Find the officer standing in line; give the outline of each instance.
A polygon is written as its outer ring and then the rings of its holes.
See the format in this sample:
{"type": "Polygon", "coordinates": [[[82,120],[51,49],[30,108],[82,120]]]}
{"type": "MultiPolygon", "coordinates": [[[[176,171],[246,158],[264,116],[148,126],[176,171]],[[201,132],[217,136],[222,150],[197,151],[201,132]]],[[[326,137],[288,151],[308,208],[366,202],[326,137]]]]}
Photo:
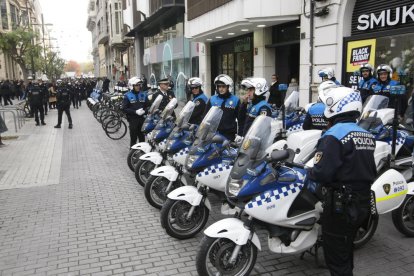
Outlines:
{"type": "MultiPolygon", "coordinates": [[[[385,96],[389,98],[388,108],[396,108],[395,103],[395,97],[397,96],[390,94],[390,90],[392,86],[399,85],[399,82],[391,79],[393,71],[389,65],[382,64],[377,67],[377,76],[378,83],[373,86],[373,90],[375,95],[381,95],[385,96]]],[[[405,109],[405,105],[401,98],[397,98],[397,102],[399,109],[399,114],[400,119],[404,117],[405,109]]]]}
{"type": "Polygon", "coordinates": [[[42,78],[38,78],[38,81],[39,85],[43,91],[44,97],[42,103],[43,103],[44,115],[47,115],[48,111],[48,107],[49,95],[46,82],[44,83],[42,78]]]}
{"type": "Polygon", "coordinates": [[[322,82],[326,81],[330,81],[329,80],[334,82],[338,85],[341,85],[341,83],[335,78],[334,69],[330,67],[326,67],[328,68],[324,68],[318,71],[318,75],[321,77],[322,81],[322,82]]]}
{"type": "Polygon", "coordinates": [[[218,106],[223,110],[223,114],[220,123],[218,127],[218,132],[229,140],[233,142],[237,133],[237,122],[238,114],[240,106],[240,101],[238,97],[232,94],[233,90],[233,81],[229,76],[225,74],[221,74],[216,77],[214,81],[216,88],[217,94],[211,97],[206,106],[204,116],[206,115],[212,106],[218,106]]]}
{"type": "Polygon", "coordinates": [[[250,127],[257,116],[261,115],[272,116],[272,110],[270,104],[267,103],[266,99],[266,95],[269,91],[269,88],[264,78],[249,78],[242,80],[241,85],[247,92],[246,96],[244,97],[240,106],[238,121],[239,125],[238,134],[235,139],[235,143],[241,143],[244,137],[247,133],[250,127]]]}
{"type": "Polygon", "coordinates": [[[130,135],[130,145],[131,147],[136,144],[138,138],[139,142],[145,142],[145,136],[141,130],[144,119],[145,111],[148,106],[148,100],[147,93],[142,91],[142,85],[143,81],[138,77],[134,77],[129,80],[128,85],[129,90],[124,96],[122,104],[122,109],[126,114],[129,125],[130,135]]]}
{"type": "Polygon", "coordinates": [[[70,112],[71,99],[71,95],[70,88],[62,83],[61,81],[58,81],[57,84],[58,85],[56,93],[57,100],[57,104],[56,104],[58,111],[58,121],[57,125],[54,126],[54,128],[61,128],[62,118],[63,112],[65,112],[68,120],[69,125],[68,128],[71,129],[73,128],[72,120],[70,112]]]}
{"type": "MultiPolygon", "coordinates": [[[[317,102],[310,105],[308,109],[302,126],[303,130],[309,130],[313,129],[326,130],[328,123],[324,116],[325,105],[319,97],[317,102]]],[[[322,95],[327,92],[330,88],[339,87],[332,81],[324,81],[319,85],[318,90],[318,95],[322,95]]]]}
{"type": "Polygon", "coordinates": [[[314,181],[322,185],[325,189],[324,195],[325,199],[322,217],[322,237],[325,261],[332,275],[353,275],[353,243],[357,230],[368,217],[370,210],[370,188],[376,177],[376,169],[374,157],[375,143],[374,136],[356,124],[356,120],[360,115],[362,108],[361,98],[359,92],[347,87],[337,87],[329,90],[319,97],[326,106],[324,113],[330,127],[318,141],[316,153],[314,159],[314,167],[308,172],[308,188],[314,185],[309,185],[314,181]]]}
{"type": "Polygon", "coordinates": [[[194,77],[189,79],[187,85],[191,91],[191,92],[193,96],[193,102],[195,103],[195,107],[191,116],[188,123],[193,124],[200,125],[201,121],[202,121],[205,108],[208,101],[208,97],[203,93],[202,86],[203,84],[201,79],[197,77],[194,77]]]}
{"type": "Polygon", "coordinates": [[[27,96],[29,101],[30,107],[35,117],[36,125],[37,126],[39,126],[39,112],[40,114],[40,121],[42,125],[47,125],[44,121],[44,113],[43,104],[45,96],[44,90],[42,86],[37,82],[35,82],[29,86],[27,96]]]}
{"type": "Polygon", "coordinates": [[[374,94],[373,87],[378,83],[377,79],[373,76],[373,68],[371,64],[365,63],[366,64],[362,64],[359,71],[360,71],[361,79],[358,84],[358,89],[361,93],[362,103],[366,102],[365,101],[369,96],[374,94]]]}
{"type": "Polygon", "coordinates": [[[159,80],[158,82],[159,88],[154,94],[149,97],[151,101],[153,101],[159,96],[157,95],[161,95],[163,98],[161,102],[159,107],[160,111],[164,110],[164,109],[172,98],[175,98],[173,91],[169,90],[170,81],[166,78],[159,80]]]}

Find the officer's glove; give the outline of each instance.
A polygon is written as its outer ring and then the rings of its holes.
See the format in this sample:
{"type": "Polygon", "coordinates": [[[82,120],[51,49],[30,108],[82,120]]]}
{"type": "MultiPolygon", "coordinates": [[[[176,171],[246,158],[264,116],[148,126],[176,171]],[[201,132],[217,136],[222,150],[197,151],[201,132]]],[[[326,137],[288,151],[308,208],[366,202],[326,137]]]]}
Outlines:
{"type": "Polygon", "coordinates": [[[234,142],[238,145],[240,145],[242,142],[244,137],[237,135],[236,136],[234,142]]]}
{"type": "Polygon", "coordinates": [[[151,101],[153,97],[153,95],[148,95],[148,100],[151,101]]]}
{"type": "Polygon", "coordinates": [[[137,110],[136,109],[136,114],[140,116],[144,114],[146,112],[141,108],[137,110]]]}

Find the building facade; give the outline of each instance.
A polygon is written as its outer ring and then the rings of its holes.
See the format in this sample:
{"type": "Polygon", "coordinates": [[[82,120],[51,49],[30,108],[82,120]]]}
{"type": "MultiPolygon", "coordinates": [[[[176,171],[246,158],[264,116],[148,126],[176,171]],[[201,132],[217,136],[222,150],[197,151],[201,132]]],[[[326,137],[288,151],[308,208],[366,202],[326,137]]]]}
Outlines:
{"type": "MultiPolygon", "coordinates": [[[[43,34],[41,26],[41,13],[42,13],[40,4],[38,0],[0,0],[0,16],[1,20],[0,29],[1,33],[13,31],[19,26],[27,26],[39,33],[39,41],[32,41],[36,44],[41,43],[42,37],[47,36],[48,38],[48,34],[43,34]]],[[[11,79],[16,80],[23,79],[23,73],[22,69],[11,57],[8,53],[0,53],[0,80],[11,79]]],[[[49,41],[47,40],[43,46],[49,47],[49,41]]],[[[33,72],[27,72],[31,74],[33,72]]]]}

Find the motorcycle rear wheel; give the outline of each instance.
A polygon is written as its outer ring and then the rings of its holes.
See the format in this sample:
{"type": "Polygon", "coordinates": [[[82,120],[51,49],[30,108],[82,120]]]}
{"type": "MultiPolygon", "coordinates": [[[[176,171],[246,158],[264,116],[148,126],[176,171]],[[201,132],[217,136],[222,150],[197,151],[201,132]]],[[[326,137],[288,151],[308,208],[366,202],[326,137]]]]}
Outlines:
{"type": "Polygon", "coordinates": [[[354,239],[354,248],[357,249],[362,247],[371,240],[377,228],[379,219],[379,215],[375,213],[376,214],[372,214],[371,211],[369,216],[365,221],[359,228],[354,239]]]}
{"type": "Polygon", "coordinates": [[[412,195],[406,195],[406,196],[403,202],[400,206],[400,207],[392,211],[392,220],[394,225],[397,229],[400,232],[408,237],[414,237],[414,196],[412,195]]]}
{"type": "Polygon", "coordinates": [[[204,236],[200,243],[199,250],[196,257],[196,266],[198,274],[202,276],[225,275],[238,276],[249,275],[255,265],[257,257],[257,247],[248,240],[248,243],[242,246],[234,264],[230,264],[229,260],[236,245],[234,242],[228,239],[221,238],[213,238],[204,236]]]}

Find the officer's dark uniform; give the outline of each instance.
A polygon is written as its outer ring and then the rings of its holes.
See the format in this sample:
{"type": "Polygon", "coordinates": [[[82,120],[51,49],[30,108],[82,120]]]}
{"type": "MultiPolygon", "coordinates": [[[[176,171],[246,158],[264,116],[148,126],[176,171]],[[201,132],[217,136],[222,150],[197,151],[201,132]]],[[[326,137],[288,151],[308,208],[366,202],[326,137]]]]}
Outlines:
{"type": "Polygon", "coordinates": [[[36,83],[33,83],[28,89],[28,97],[32,112],[34,113],[35,117],[36,125],[39,125],[39,112],[40,114],[40,120],[43,126],[44,124],[45,126],[44,117],[44,111],[43,106],[44,96],[45,98],[44,90],[42,86],[36,83]]]}
{"type": "MultiPolygon", "coordinates": [[[[395,108],[395,102],[396,96],[390,93],[390,90],[391,86],[399,85],[399,82],[398,82],[394,80],[388,80],[384,82],[378,80],[378,83],[373,86],[374,95],[380,95],[387,96],[389,99],[388,108],[395,108]]],[[[405,112],[406,107],[406,103],[404,102],[402,97],[398,97],[400,98],[397,98],[397,102],[399,109],[399,114],[402,118],[403,117],[405,112]]]]}
{"type": "Polygon", "coordinates": [[[314,160],[314,166],[308,174],[309,179],[320,183],[328,189],[325,199],[322,221],[322,235],[325,260],[332,275],[352,275],[353,263],[353,241],[357,230],[367,217],[370,210],[370,187],[376,176],[376,169],[374,157],[375,143],[374,136],[360,127],[355,123],[345,119],[340,122],[339,118],[334,124],[321,138],[318,142],[317,149],[314,160]],[[337,199],[342,193],[342,199],[351,198],[346,201],[337,199]]]}
{"type": "Polygon", "coordinates": [[[312,104],[309,108],[304,121],[303,126],[302,126],[304,130],[316,129],[323,130],[327,128],[328,123],[325,119],[324,117],[324,113],[325,105],[321,102],[313,104],[312,104]]]}
{"type": "Polygon", "coordinates": [[[189,123],[199,125],[203,119],[203,116],[207,102],[208,102],[208,98],[200,89],[200,93],[194,97],[193,101],[195,104],[195,106],[192,114],[189,120],[189,123]]]}
{"type": "Polygon", "coordinates": [[[65,112],[68,120],[70,130],[72,127],[72,120],[70,112],[71,98],[70,88],[62,85],[62,86],[58,87],[57,90],[57,95],[56,93],[57,100],[58,118],[58,122],[55,128],[59,128],[61,127],[62,119],[63,112],[65,112]]]}
{"type": "Polygon", "coordinates": [[[240,101],[238,97],[228,92],[223,95],[219,94],[211,97],[206,106],[205,115],[209,111],[212,106],[216,106],[221,108],[223,110],[223,114],[217,131],[231,141],[234,141],[237,130],[237,126],[236,119],[237,119],[240,106],[240,101]]]}
{"type": "Polygon", "coordinates": [[[43,83],[39,83],[39,85],[41,88],[43,92],[44,97],[42,102],[43,104],[44,113],[46,116],[48,112],[48,108],[49,102],[48,104],[49,99],[49,95],[47,87],[47,84],[42,82],[43,83]]]}
{"type": "Polygon", "coordinates": [[[370,75],[367,79],[363,78],[359,81],[358,86],[358,91],[359,89],[361,96],[363,104],[364,103],[366,99],[370,96],[374,94],[373,86],[374,86],[378,84],[378,80],[372,76],[370,75]]]}
{"type": "Polygon", "coordinates": [[[159,107],[159,110],[164,110],[164,109],[172,98],[175,98],[175,93],[174,95],[173,91],[169,90],[166,92],[165,93],[160,90],[157,90],[152,96],[151,104],[160,94],[163,97],[159,107]]]}
{"type": "Polygon", "coordinates": [[[126,113],[127,119],[129,123],[130,135],[130,146],[136,145],[137,137],[141,143],[142,142],[145,141],[145,135],[141,131],[142,125],[144,121],[144,114],[140,116],[136,114],[136,111],[140,109],[146,109],[148,105],[148,100],[147,93],[141,91],[137,92],[130,90],[124,96],[122,104],[122,110],[126,113]]]}
{"type": "Polygon", "coordinates": [[[238,135],[245,136],[256,117],[263,114],[270,117],[272,116],[272,110],[270,105],[263,99],[253,99],[252,103],[249,104],[245,103],[241,104],[240,107],[238,120],[239,124],[238,135]]]}

